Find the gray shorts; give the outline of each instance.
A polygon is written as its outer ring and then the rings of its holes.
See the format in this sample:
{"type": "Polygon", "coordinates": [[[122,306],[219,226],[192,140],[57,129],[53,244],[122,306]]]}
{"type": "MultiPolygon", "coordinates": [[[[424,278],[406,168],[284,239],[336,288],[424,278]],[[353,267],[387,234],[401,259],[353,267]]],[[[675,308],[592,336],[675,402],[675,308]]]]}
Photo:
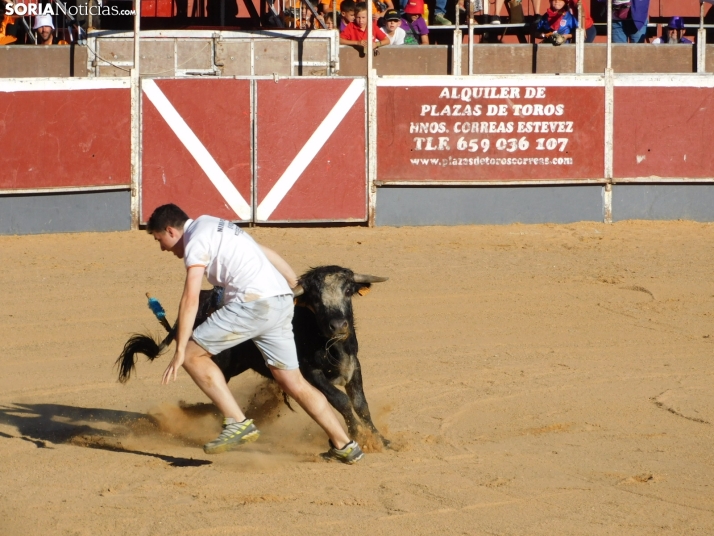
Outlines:
{"type": "Polygon", "coordinates": [[[248,340],[252,339],[262,354],[267,364],[279,369],[292,370],[299,367],[292,328],[292,322],[294,307],[292,295],[282,295],[245,303],[231,302],[216,311],[202,324],[193,331],[192,339],[212,356],[248,340]]]}

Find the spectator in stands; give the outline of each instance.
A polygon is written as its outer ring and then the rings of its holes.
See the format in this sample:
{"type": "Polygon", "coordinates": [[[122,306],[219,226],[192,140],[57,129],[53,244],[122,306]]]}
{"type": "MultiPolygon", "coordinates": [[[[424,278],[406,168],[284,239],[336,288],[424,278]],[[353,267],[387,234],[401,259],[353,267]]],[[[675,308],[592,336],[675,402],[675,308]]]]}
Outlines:
{"type": "Polygon", "coordinates": [[[389,39],[382,30],[378,28],[377,23],[369,20],[366,3],[361,2],[355,5],[355,19],[353,23],[348,24],[345,30],[340,33],[340,44],[361,47],[366,54],[368,43],[367,38],[368,34],[367,27],[368,21],[372,26],[372,32],[374,40],[374,51],[376,56],[378,47],[389,45],[389,39]]]}
{"type": "Polygon", "coordinates": [[[435,12],[433,22],[436,25],[452,25],[452,22],[446,18],[446,0],[436,0],[435,5],[435,12]]]}
{"type": "Polygon", "coordinates": [[[565,0],[550,0],[550,7],[540,19],[536,27],[536,32],[537,36],[557,46],[562,44],[571,42],[577,26],[577,21],[570,12],[565,0]]]}
{"type": "Polygon", "coordinates": [[[313,15],[305,3],[301,3],[301,16],[300,20],[296,21],[295,29],[313,29],[313,15]]]}
{"type": "MultiPolygon", "coordinates": [[[[583,0],[580,5],[581,5],[584,12],[583,13],[584,28],[586,33],[585,43],[593,43],[597,35],[597,32],[592,18],[591,18],[588,6],[589,2],[583,0]]],[[[578,20],[578,0],[567,0],[569,9],[577,22],[578,20]]]]}
{"type": "Polygon", "coordinates": [[[647,26],[649,5],[650,0],[613,0],[612,27],[612,43],[644,43],[647,26]]]}
{"type": "Polygon", "coordinates": [[[406,34],[405,30],[401,26],[401,18],[396,10],[392,9],[386,12],[384,16],[385,25],[383,29],[389,40],[391,45],[403,45],[406,34]]]}
{"type": "Polygon", "coordinates": [[[340,16],[341,18],[339,30],[342,32],[346,29],[347,26],[355,20],[355,4],[354,0],[344,0],[340,5],[340,16]]]}
{"type": "Polygon", "coordinates": [[[313,16],[312,29],[326,29],[325,16],[326,10],[325,8],[326,4],[322,3],[318,3],[315,5],[318,16],[316,17],[313,16]]]}
{"type": "Polygon", "coordinates": [[[0,0],[0,45],[7,45],[16,42],[17,40],[20,24],[16,24],[17,17],[5,14],[6,8],[6,3],[4,0],[0,0]]]}
{"type": "Polygon", "coordinates": [[[666,28],[666,33],[663,33],[663,36],[657,38],[652,41],[653,44],[660,44],[664,43],[669,44],[693,44],[693,42],[685,37],[684,36],[685,31],[683,18],[676,16],[671,18],[666,28]]]}
{"type": "Polygon", "coordinates": [[[406,35],[404,41],[404,45],[416,45],[420,44],[429,45],[428,35],[429,31],[426,23],[422,17],[424,6],[423,0],[407,0],[407,4],[404,8],[404,13],[400,27],[404,30],[406,35]]]}
{"type": "MultiPolygon", "coordinates": [[[[464,23],[468,23],[468,2],[474,2],[473,11],[474,19],[483,15],[483,0],[458,0],[459,8],[462,13],[462,18],[464,21],[464,23]]],[[[476,20],[473,21],[478,24],[476,20]]],[[[536,0],[537,2],[540,0],[536,0]]]]}
{"type": "Polygon", "coordinates": [[[325,24],[325,28],[329,30],[331,30],[335,29],[333,17],[333,13],[331,12],[326,12],[324,16],[325,24]]]}
{"type": "MultiPolygon", "coordinates": [[[[494,15],[490,17],[490,22],[489,20],[488,16],[486,21],[492,24],[501,24],[500,15],[501,11],[502,11],[505,0],[496,0],[495,4],[495,8],[494,15]]],[[[535,0],[534,10],[536,14],[540,12],[540,0],[535,0]]]]}
{"type": "Polygon", "coordinates": [[[375,20],[382,19],[387,10],[394,9],[394,6],[392,0],[371,0],[372,8],[372,19],[375,20]]]}
{"type": "Polygon", "coordinates": [[[324,13],[331,12],[337,7],[337,3],[333,0],[321,0],[318,4],[318,13],[324,13]]]}
{"type": "Polygon", "coordinates": [[[39,15],[35,17],[35,21],[33,26],[33,30],[36,30],[37,40],[37,45],[50,45],[57,44],[53,33],[55,29],[51,15],[47,14],[48,15],[39,15]]]}
{"type": "Polygon", "coordinates": [[[0,45],[7,45],[17,41],[17,27],[15,24],[15,19],[11,16],[4,14],[4,3],[0,2],[0,6],[3,10],[0,14],[0,45]]]}
{"type": "MultiPolygon", "coordinates": [[[[435,12],[433,22],[436,25],[450,25],[453,23],[448,19],[446,17],[446,8],[447,0],[435,0],[435,12]]],[[[407,13],[406,9],[410,2],[410,0],[400,0],[400,8],[403,13],[407,13]]],[[[464,0],[459,0],[458,3],[462,4],[464,0]]],[[[498,0],[502,4],[504,0],[498,0]]],[[[423,8],[420,14],[421,16],[423,13],[423,8]]]]}

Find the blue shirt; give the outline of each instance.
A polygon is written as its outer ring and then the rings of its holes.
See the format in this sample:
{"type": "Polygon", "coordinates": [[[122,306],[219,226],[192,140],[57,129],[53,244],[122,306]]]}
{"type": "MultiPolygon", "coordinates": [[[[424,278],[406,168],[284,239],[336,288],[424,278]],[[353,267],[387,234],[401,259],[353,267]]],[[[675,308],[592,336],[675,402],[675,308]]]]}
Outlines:
{"type": "MultiPolygon", "coordinates": [[[[568,10],[561,17],[557,33],[564,35],[568,34],[573,35],[578,26],[577,21],[573,15],[568,10]]],[[[547,14],[544,14],[539,21],[536,30],[541,33],[549,33],[554,31],[548,22],[547,14]]],[[[566,43],[571,42],[568,39],[566,43]]]]}

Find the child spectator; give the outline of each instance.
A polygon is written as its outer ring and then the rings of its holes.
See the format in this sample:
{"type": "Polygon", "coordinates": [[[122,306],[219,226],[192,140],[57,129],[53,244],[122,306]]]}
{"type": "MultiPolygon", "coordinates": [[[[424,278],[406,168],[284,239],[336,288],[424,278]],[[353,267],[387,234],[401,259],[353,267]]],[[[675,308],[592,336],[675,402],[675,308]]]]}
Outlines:
{"type": "Polygon", "coordinates": [[[311,11],[310,11],[305,3],[301,3],[301,18],[298,25],[297,23],[295,28],[304,29],[313,29],[313,15],[311,11]]]}
{"type": "MultiPolygon", "coordinates": [[[[583,0],[581,4],[584,11],[583,15],[584,27],[586,34],[585,43],[593,43],[597,35],[597,32],[592,18],[591,18],[588,6],[590,3],[583,0]]],[[[567,0],[568,6],[576,21],[578,21],[578,0],[567,0]]]]}
{"type": "Polygon", "coordinates": [[[423,0],[409,0],[404,8],[404,14],[401,23],[401,27],[405,32],[404,45],[417,45],[421,44],[428,45],[429,43],[428,35],[429,31],[426,23],[422,17],[424,10],[424,4],[423,0]]]}
{"type": "MultiPolygon", "coordinates": [[[[354,10],[355,20],[347,25],[346,29],[340,33],[340,44],[361,47],[366,54],[368,44],[367,39],[367,26],[368,22],[367,5],[363,2],[357,3],[354,10]]],[[[373,28],[373,37],[375,41],[375,55],[379,46],[385,46],[390,44],[389,39],[382,30],[378,28],[375,22],[369,21],[373,28]]]]}
{"type": "Polygon", "coordinates": [[[347,26],[355,20],[355,4],[354,0],[344,0],[340,5],[340,14],[341,18],[339,30],[342,32],[346,29],[347,26]]]}
{"type": "Polygon", "coordinates": [[[325,29],[326,27],[324,19],[325,15],[325,5],[327,4],[321,3],[316,4],[317,17],[313,16],[312,29],[325,29]]]}
{"type": "Polygon", "coordinates": [[[402,20],[397,11],[393,9],[386,11],[384,16],[385,26],[383,30],[389,40],[391,45],[403,45],[407,33],[400,26],[402,20]]]}
{"type": "Polygon", "coordinates": [[[536,27],[536,32],[540,38],[550,41],[556,46],[566,43],[570,43],[573,37],[574,32],[577,27],[577,21],[568,10],[565,0],[550,0],[550,7],[540,19],[536,27]]]}
{"type": "Polygon", "coordinates": [[[685,29],[683,19],[680,17],[676,16],[671,18],[666,28],[667,32],[662,34],[664,36],[656,38],[651,42],[654,44],[693,44],[693,42],[685,37],[684,36],[685,29]]]}
{"type": "Polygon", "coordinates": [[[332,12],[328,12],[324,14],[325,28],[329,30],[333,30],[335,29],[333,17],[333,13],[332,12]]]}

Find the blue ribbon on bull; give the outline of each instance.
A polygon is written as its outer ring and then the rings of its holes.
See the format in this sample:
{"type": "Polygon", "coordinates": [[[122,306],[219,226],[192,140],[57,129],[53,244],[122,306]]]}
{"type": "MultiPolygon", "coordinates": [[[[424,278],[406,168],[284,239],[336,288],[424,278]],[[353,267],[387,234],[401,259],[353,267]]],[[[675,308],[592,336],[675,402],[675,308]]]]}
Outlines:
{"type": "Polygon", "coordinates": [[[164,309],[160,303],[157,299],[150,296],[149,293],[145,293],[148,299],[148,306],[162,325],[167,331],[171,331],[171,327],[166,318],[166,313],[164,309]]]}

